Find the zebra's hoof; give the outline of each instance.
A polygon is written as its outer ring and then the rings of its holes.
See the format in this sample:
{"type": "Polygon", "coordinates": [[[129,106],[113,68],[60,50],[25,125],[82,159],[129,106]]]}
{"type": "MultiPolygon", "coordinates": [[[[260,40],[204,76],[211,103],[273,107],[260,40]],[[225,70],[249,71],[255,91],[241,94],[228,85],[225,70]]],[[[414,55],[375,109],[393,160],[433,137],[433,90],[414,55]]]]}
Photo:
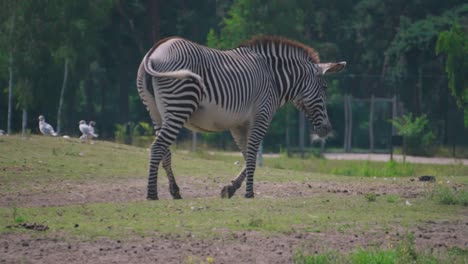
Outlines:
{"type": "Polygon", "coordinates": [[[182,199],[181,194],[180,196],[180,191],[179,187],[175,184],[170,184],[170,186],[169,191],[171,195],[173,198],[174,199],[182,199]]]}
{"type": "Polygon", "coordinates": [[[244,197],[247,198],[254,198],[254,193],[253,192],[251,193],[246,193],[244,197]]]}
{"type": "Polygon", "coordinates": [[[230,186],[224,186],[221,192],[221,197],[224,198],[230,198],[234,195],[235,191],[236,191],[234,187],[229,185],[230,186]]]}
{"type": "Polygon", "coordinates": [[[179,195],[181,194],[177,192],[177,193],[172,194],[173,199],[182,199],[181,195],[179,195]]]}
{"type": "Polygon", "coordinates": [[[147,196],[147,200],[159,200],[158,197],[158,195],[156,194],[148,194],[147,196]]]}

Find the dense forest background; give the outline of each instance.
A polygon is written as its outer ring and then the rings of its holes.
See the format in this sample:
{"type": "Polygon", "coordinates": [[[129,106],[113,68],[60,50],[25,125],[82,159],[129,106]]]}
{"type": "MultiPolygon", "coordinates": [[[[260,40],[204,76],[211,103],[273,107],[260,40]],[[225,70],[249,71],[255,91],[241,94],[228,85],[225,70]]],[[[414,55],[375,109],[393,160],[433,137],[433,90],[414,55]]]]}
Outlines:
{"type": "MultiPolygon", "coordinates": [[[[119,136],[120,130],[130,127],[142,135],[150,133],[145,125],[135,128],[139,122],[150,123],[150,119],[136,92],[135,79],[138,66],[146,51],[161,38],[176,35],[213,47],[223,49],[233,48],[255,35],[278,35],[304,42],[318,50],[322,61],[348,61],[347,69],[342,73],[329,77],[329,112],[337,133],[327,144],[338,147],[343,145],[343,97],[347,94],[360,98],[397,96],[404,113],[412,113],[415,117],[427,115],[428,127],[435,136],[434,142],[441,145],[468,144],[468,90],[467,86],[468,66],[466,39],[468,28],[468,4],[462,0],[397,0],[393,1],[365,0],[354,1],[350,0],[210,0],[198,1],[176,0],[171,1],[151,0],[88,0],[72,1],[50,0],[0,0],[0,129],[7,130],[9,114],[11,118],[11,133],[20,133],[23,127],[30,129],[30,133],[38,133],[37,117],[43,113],[49,123],[59,127],[61,134],[78,135],[78,120],[96,120],[100,137],[110,139],[119,136]],[[12,95],[12,112],[8,110],[8,96],[12,95]]],[[[297,144],[299,113],[289,104],[277,114],[264,141],[265,149],[280,151],[285,144],[297,144]]],[[[356,104],[353,109],[357,113],[355,145],[366,148],[368,106],[356,104]]],[[[205,142],[221,148],[230,148],[232,144],[226,132],[202,136],[205,142]]],[[[383,104],[375,106],[380,109],[383,122],[377,129],[390,129],[391,106],[383,104]]],[[[178,141],[189,138],[191,134],[185,130],[178,141]]],[[[378,135],[387,141],[385,131],[378,135]]]]}

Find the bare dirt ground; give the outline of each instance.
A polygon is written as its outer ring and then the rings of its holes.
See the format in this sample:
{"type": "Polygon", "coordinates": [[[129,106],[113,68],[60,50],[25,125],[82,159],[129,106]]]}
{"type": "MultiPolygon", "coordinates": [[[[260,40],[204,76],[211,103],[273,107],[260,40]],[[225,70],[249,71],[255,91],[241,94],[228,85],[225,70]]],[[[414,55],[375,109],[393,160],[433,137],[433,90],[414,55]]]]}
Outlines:
{"type": "MultiPolygon", "coordinates": [[[[116,202],[141,201],[145,200],[147,181],[143,178],[139,180],[123,180],[106,183],[89,181],[81,182],[69,182],[65,181],[48,184],[47,188],[41,187],[8,193],[0,193],[0,207],[9,207],[14,206],[21,207],[54,206],[103,202],[116,202]]],[[[396,194],[403,198],[413,198],[428,192],[427,183],[421,182],[416,178],[402,178],[394,179],[390,178],[384,181],[378,180],[374,182],[364,184],[357,182],[344,183],[329,181],[303,183],[293,182],[280,183],[258,182],[255,192],[257,197],[273,198],[278,197],[309,197],[318,196],[324,192],[345,195],[361,195],[365,193],[372,192],[378,195],[396,194]]],[[[183,198],[220,197],[220,191],[226,182],[214,181],[183,177],[178,182],[183,198]]],[[[168,184],[166,178],[162,177],[158,184],[160,199],[172,199],[167,189],[168,184]]],[[[243,190],[242,186],[235,195],[242,195],[243,190]]]]}
{"type": "MultiPolygon", "coordinates": [[[[258,232],[222,232],[215,238],[197,238],[190,234],[184,235],[153,235],[146,237],[134,237],[124,241],[101,239],[90,241],[82,241],[77,239],[65,238],[59,234],[50,234],[44,237],[35,235],[35,231],[0,235],[0,263],[207,263],[207,257],[212,257],[216,263],[293,263],[293,252],[305,247],[309,253],[330,251],[329,250],[347,251],[371,245],[388,246],[400,240],[407,230],[397,227],[390,233],[377,226],[364,233],[341,233],[337,231],[328,231],[320,233],[296,233],[267,236],[258,232]]],[[[146,180],[141,180],[126,180],[110,183],[86,182],[78,183],[65,182],[50,184],[47,189],[41,188],[26,192],[20,190],[14,193],[0,194],[0,207],[21,206],[44,206],[78,204],[101,202],[120,202],[145,200],[146,180]]],[[[256,186],[256,197],[311,197],[325,193],[333,193],[344,197],[370,192],[382,195],[387,194],[397,194],[401,197],[409,199],[425,194],[428,184],[406,178],[395,180],[404,182],[395,183],[378,181],[364,185],[360,184],[332,182],[288,183],[271,183],[259,182],[256,186]]],[[[443,249],[455,246],[468,249],[468,217],[461,221],[445,221],[439,222],[431,221],[410,231],[415,235],[417,248],[443,249]]],[[[213,181],[185,178],[179,181],[183,198],[210,197],[218,197],[220,190],[224,183],[213,181]]],[[[160,189],[160,199],[170,199],[168,191],[160,189]]],[[[160,188],[166,188],[167,180],[161,179],[160,188]]],[[[468,216],[468,209],[463,214],[468,216]]]]}

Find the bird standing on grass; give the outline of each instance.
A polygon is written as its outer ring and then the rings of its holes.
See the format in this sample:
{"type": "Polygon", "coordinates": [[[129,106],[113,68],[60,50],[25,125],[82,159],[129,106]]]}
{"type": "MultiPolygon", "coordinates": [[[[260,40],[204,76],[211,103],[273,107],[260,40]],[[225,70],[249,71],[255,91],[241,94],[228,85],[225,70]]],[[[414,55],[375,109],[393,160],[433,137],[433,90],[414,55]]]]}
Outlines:
{"type": "Polygon", "coordinates": [[[3,132],[5,131],[0,129],[0,136],[4,135],[5,132],[3,132]]]}
{"type": "Polygon", "coordinates": [[[95,122],[93,121],[90,122],[90,126],[89,124],[88,126],[84,120],[81,120],[79,123],[79,128],[82,133],[82,136],[80,137],[80,141],[86,141],[97,137],[97,136],[94,132],[94,128],[95,122]]]}
{"type": "Polygon", "coordinates": [[[79,123],[79,130],[81,131],[82,135],[80,137],[80,141],[83,142],[87,140],[88,139],[88,135],[90,131],[89,127],[84,120],[81,120],[79,123]]]}
{"type": "Polygon", "coordinates": [[[90,139],[95,138],[99,137],[97,136],[99,135],[95,134],[95,127],[96,123],[94,121],[90,121],[89,124],[90,134],[92,138],[90,139]]]}
{"type": "Polygon", "coordinates": [[[43,115],[41,115],[38,117],[39,121],[39,129],[43,135],[57,136],[57,134],[54,130],[52,126],[50,124],[46,123],[45,119],[43,115]]]}

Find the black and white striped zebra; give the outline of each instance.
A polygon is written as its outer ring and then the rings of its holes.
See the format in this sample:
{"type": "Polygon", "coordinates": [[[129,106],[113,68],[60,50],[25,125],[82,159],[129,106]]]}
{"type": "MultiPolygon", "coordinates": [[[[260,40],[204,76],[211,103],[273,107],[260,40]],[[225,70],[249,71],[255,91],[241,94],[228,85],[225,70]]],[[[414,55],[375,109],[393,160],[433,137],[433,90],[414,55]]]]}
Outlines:
{"type": "Polygon", "coordinates": [[[161,162],[167,173],[171,195],[176,199],[181,198],[171,167],[171,154],[169,147],[176,138],[180,130],[184,126],[192,130],[205,132],[229,130],[243,154],[246,165],[237,177],[221,191],[222,197],[231,197],[246,178],[246,198],[254,198],[253,182],[258,148],[276,111],[287,102],[292,101],[298,109],[303,110],[311,123],[316,134],[321,137],[326,137],[331,130],[326,108],[326,82],[320,77],[325,74],[342,70],[347,62],[331,63],[320,63],[318,53],[310,47],[294,41],[277,37],[259,37],[251,40],[234,49],[222,51],[206,47],[178,37],[171,37],[159,41],[145,56],[139,68],[137,78],[137,86],[141,99],[146,106],[157,130],[157,137],[151,145],[147,199],[158,199],[157,184],[158,167],[161,162]]]}

